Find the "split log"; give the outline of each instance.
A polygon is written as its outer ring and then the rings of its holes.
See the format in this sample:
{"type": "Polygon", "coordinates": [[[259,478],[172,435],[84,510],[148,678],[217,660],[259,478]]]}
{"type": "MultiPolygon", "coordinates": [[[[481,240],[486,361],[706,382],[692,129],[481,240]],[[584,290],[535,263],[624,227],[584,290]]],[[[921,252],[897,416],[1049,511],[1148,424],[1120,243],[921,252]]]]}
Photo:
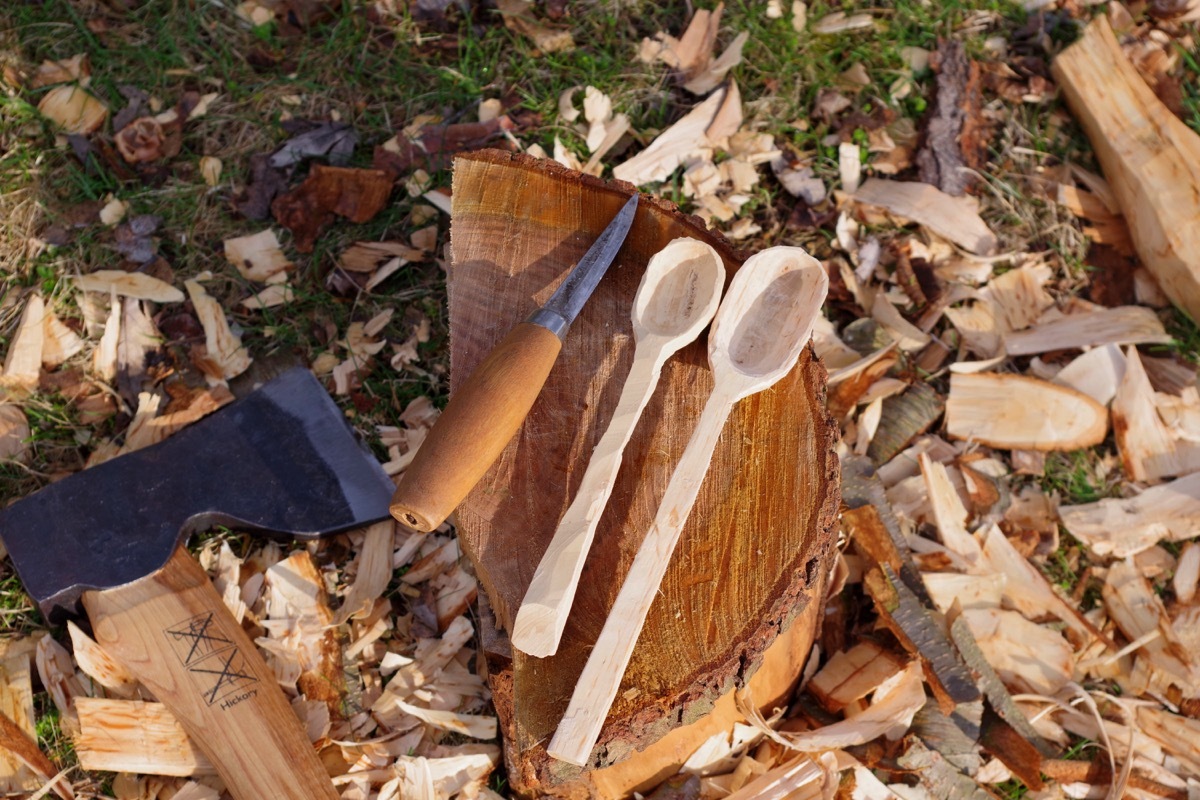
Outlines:
{"type": "Polygon", "coordinates": [[[1070,107],[1087,135],[1126,220],[1140,259],[1157,279],[1167,296],[1195,319],[1200,319],[1200,229],[1194,222],[1200,215],[1200,137],[1165,106],[1125,57],[1105,16],[1099,14],[1076,43],[1064,50],[1053,63],[1052,72],[1070,107]]]}
{"type": "Polygon", "coordinates": [[[946,430],[952,438],[976,441],[995,448],[1042,450],[1074,450],[1097,445],[1105,438],[1108,421],[1107,409],[1087,396],[1072,389],[1036,379],[1012,374],[976,373],[952,375],[950,392],[946,405],[946,430]]]}
{"type": "MultiPolygon", "coordinates": [[[[568,796],[621,796],[670,776],[705,739],[742,719],[733,704],[733,689],[749,684],[755,704],[765,706],[785,698],[797,680],[811,644],[823,586],[832,562],[830,545],[837,502],[836,428],[823,410],[824,371],[808,349],[795,369],[774,388],[739,403],[731,416],[589,764],[585,772],[554,761],[544,752],[695,423],[711,383],[704,337],[666,363],[658,389],[633,435],[583,573],[558,654],[542,660],[514,652],[505,638],[541,557],[578,486],[592,449],[607,426],[634,355],[630,306],[648,259],[675,237],[688,236],[714,245],[732,277],[741,261],[723,241],[664,202],[645,196],[624,248],[572,328],[545,387],[518,434],[457,512],[459,538],[485,590],[494,621],[480,621],[492,692],[503,730],[511,784],[521,794],[568,796]]],[[[629,196],[629,186],[607,184],[546,162],[492,150],[461,156],[455,163],[451,236],[453,260],[448,273],[451,338],[451,394],[508,330],[542,302],[629,196]]]]}

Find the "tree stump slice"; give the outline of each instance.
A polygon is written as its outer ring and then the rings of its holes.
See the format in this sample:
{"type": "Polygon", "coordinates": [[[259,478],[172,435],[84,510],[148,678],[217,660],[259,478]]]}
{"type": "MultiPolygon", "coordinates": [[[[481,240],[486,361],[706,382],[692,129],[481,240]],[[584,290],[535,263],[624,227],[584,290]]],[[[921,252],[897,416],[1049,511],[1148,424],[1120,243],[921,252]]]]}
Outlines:
{"type": "MultiPolygon", "coordinates": [[[[663,201],[644,196],[625,245],[567,336],[562,353],[521,430],[455,514],[459,538],[487,593],[492,619],[480,623],[487,668],[504,737],[511,784],[518,792],[542,796],[619,796],[671,773],[703,739],[737,719],[731,695],[754,676],[754,701],[761,705],[786,701],[810,648],[832,559],[838,489],[837,430],[824,409],[825,371],[809,348],[793,371],[772,388],[738,403],[731,415],[587,769],[582,770],[547,757],[545,750],[712,386],[705,336],[671,358],[624,454],[620,473],[588,557],[559,652],[541,660],[511,650],[506,634],[545,549],[582,478],[588,459],[610,419],[634,353],[630,309],[649,257],[678,236],[697,238],[716,247],[731,278],[742,262],[725,241],[663,201]]],[[[546,299],[635,189],[624,183],[606,183],[546,161],[499,151],[479,151],[455,159],[448,283],[451,342],[451,393],[504,335],[546,299]]]]}

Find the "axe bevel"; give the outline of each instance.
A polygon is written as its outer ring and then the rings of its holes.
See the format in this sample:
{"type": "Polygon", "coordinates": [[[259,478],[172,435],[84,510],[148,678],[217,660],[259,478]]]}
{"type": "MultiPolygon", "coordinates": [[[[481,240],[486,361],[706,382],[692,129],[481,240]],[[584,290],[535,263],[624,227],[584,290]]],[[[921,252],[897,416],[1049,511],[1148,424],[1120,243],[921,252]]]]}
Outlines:
{"type": "Polygon", "coordinates": [[[337,792],[265,660],[222,602],[203,570],[183,547],[189,534],[219,524],[286,537],[315,538],[386,519],[393,485],[376,460],[359,444],[336,405],[308,370],[295,369],[157,445],[121,457],[54,483],[0,512],[0,532],[25,587],[52,622],[85,608],[98,641],[174,713],[195,743],[212,760],[231,795],[239,800],[337,798],[337,792]]]}

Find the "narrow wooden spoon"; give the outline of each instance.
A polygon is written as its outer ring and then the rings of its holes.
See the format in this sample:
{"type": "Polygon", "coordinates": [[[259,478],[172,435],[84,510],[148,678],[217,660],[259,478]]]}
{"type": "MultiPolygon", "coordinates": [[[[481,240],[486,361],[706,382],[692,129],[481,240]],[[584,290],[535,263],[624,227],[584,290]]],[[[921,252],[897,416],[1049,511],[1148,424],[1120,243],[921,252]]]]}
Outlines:
{"type": "Polygon", "coordinates": [[[657,385],[663,365],[677,351],[697,338],[716,312],[725,280],[724,264],[710,245],[690,238],[678,238],[650,259],[637,292],[632,313],[635,347],[634,359],[609,425],[596,447],[575,497],[561,521],[537,569],[515,619],[511,641],[519,650],[539,658],[555,654],[565,627],[586,556],[620,468],[623,451],[657,385]]]}
{"type": "Polygon", "coordinates": [[[734,402],[772,386],[792,369],[808,339],[827,292],[828,280],[822,265],[800,248],[778,247],[762,251],[748,259],[734,277],[709,334],[709,360],[716,384],[668,485],[654,521],[637,554],[582,673],[566,711],[547,750],[552,757],[582,766],[589,758],[622,679],[643,624],[705,476],[717,442],[734,402]]]}

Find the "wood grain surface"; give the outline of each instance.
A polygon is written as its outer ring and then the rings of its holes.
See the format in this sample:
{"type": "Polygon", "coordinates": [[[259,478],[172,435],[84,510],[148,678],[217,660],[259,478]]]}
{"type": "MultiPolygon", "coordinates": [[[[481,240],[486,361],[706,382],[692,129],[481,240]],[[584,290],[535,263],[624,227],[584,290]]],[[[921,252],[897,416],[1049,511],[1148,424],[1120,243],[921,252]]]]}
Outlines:
{"type": "MultiPolygon", "coordinates": [[[[781,383],[736,405],[717,446],[714,458],[589,765],[604,768],[711,712],[714,703],[750,678],[779,632],[803,612],[830,566],[833,522],[837,504],[836,430],[823,409],[825,372],[809,350],[781,383]]],[[[697,238],[716,246],[731,277],[741,263],[728,244],[662,201],[644,197],[625,246],[575,324],[543,391],[520,431],[456,513],[460,539],[486,590],[499,630],[508,631],[534,571],[581,479],[590,455],[611,417],[633,356],[630,308],[645,265],[653,254],[679,235],[697,238]]],[[[494,150],[459,157],[455,162],[449,288],[451,335],[451,392],[512,326],[545,300],[633,191],[627,184],[605,184],[547,162],[494,150]]],[[[543,750],[562,713],[712,386],[704,336],[666,363],[659,386],[626,448],[622,468],[582,575],[575,603],[558,654],[542,660],[513,652],[502,636],[484,640],[497,708],[509,737],[510,778],[517,790],[546,795],[577,780],[579,769],[549,759],[543,750]]],[[[794,683],[803,660],[780,672],[794,683]]]]}
{"type": "Polygon", "coordinates": [[[339,795],[300,722],[258,650],[229,612],[199,564],[180,546],[160,571],[123,586],[83,594],[83,602],[99,643],[162,702],[186,730],[190,739],[212,762],[234,800],[336,800],[339,795]]]}

